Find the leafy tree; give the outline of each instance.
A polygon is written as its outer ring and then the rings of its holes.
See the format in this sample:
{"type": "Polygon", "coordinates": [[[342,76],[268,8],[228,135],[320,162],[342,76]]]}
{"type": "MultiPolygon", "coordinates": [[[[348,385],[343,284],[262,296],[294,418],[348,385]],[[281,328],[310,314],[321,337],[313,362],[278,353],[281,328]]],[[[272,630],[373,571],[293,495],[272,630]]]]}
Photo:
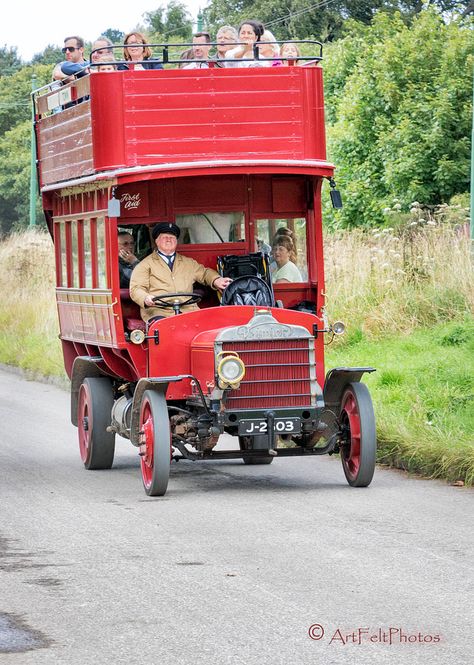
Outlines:
{"type": "Polygon", "coordinates": [[[35,54],[32,59],[31,64],[44,64],[53,65],[64,60],[64,55],[61,50],[60,46],[49,44],[43,51],[35,54]]]}
{"type": "Polygon", "coordinates": [[[431,4],[446,15],[460,13],[472,5],[470,12],[474,11],[474,0],[373,0],[333,0],[327,3],[320,1],[308,2],[308,0],[235,0],[212,0],[204,11],[205,23],[214,34],[221,25],[229,23],[236,26],[246,18],[257,18],[273,31],[277,39],[318,39],[324,42],[332,41],[342,36],[346,19],[353,19],[368,25],[379,10],[389,13],[400,12],[407,22],[422,11],[427,4],[431,4]]]}
{"type": "Polygon", "coordinates": [[[0,159],[2,166],[0,173],[0,233],[9,233],[12,229],[27,225],[29,216],[30,153],[31,122],[24,121],[7,131],[0,139],[0,159]]]}
{"type": "Polygon", "coordinates": [[[171,0],[166,6],[160,5],[156,11],[145,13],[145,25],[147,30],[159,41],[164,39],[180,37],[186,40],[190,40],[192,35],[193,21],[188,9],[186,5],[178,0],[171,0]]]}
{"type": "Polygon", "coordinates": [[[474,63],[474,34],[470,25],[462,26],[455,21],[446,26],[434,9],[419,13],[409,28],[399,15],[378,14],[370,27],[359,27],[354,34],[328,47],[326,51],[325,72],[329,126],[328,143],[330,157],[338,166],[338,181],[344,193],[345,207],[340,218],[342,225],[372,224],[382,221],[382,208],[392,205],[394,197],[405,207],[415,200],[427,204],[446,202],[454,195],[469,190],[470,140],[472,113],[472,67],[474,63]]]}
{"type": "Polygon", "coordinates": [[[16,46],[10,47],[6,45],[2,46],[4,47],[0,47],[0,77],[12,75],[21,68],[22,64],[21,58],[19,57],[16,46]]]}
{"type": "Polygon", "coordinates": [[[10,77],[0,77],[0,136],[1,136],[19,122],[31,119],[31,100],[32,82],[37,89],[51,80],[51,67],[47,65],[36,66],[32,67],[24,67],[16,73],[10,77]],[[33,82],[33,75],[37,77],[33,82]]]}
{"type": "Polygon", "coordinates": [[[112,43],[117,44],[123,44],[124,40],[125,34],[124,32],[117,29],[115,29],[109,28],[102,33],[102,35],[106,37],[112,41],[112,43]]]}

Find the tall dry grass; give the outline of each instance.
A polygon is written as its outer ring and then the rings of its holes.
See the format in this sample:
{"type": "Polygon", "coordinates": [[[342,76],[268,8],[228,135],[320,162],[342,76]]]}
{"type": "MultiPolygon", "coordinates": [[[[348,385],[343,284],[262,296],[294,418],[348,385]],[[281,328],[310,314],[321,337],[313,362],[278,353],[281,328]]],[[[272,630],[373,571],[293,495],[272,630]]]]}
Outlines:
{"type": "Polygon", "coordinates": [[[30,230],[11,235],[0,243],[0,264],[3,268],[0,272],[0,362],[17,366],[42,375],[63,375],[63,365],[60,344],[58,338],[58,322],[54,291],[55,281],[53,245],[48,233],[37,230],[30,230]]]}
{"type": "Polygon", "coordinates": [[[326,306],[330,319],[340,319],[346,322],[349,331],[362,330],[365,336],[376,337],[392,332],[409,333],[415,329],[471,315],[474,311],[474,269],[470,254],[470,239],[466,225],[452,224],[436,211],[433,213],[414,208],[407,222],[403,226],[370,231],[355,230],[326,234],[325,242],[326,272],[326,306]]]}

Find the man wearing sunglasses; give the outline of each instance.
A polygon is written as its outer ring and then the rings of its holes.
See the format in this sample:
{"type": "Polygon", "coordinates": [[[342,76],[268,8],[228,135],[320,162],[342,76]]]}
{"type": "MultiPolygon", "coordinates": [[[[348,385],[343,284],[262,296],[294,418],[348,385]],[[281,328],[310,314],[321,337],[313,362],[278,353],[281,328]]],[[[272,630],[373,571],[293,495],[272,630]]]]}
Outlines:
{"type": "Polygon", "coordinates": [[[65,56],[65,60],[55,66],[53,73],[53,80],[63,80],[69,76],[80,75],[86,73],[86,69],[89,65],[89,62],[84,59],[84,40],[80,37],[76,36],[73,36],[65,38],[62,50],[65,56]]]}

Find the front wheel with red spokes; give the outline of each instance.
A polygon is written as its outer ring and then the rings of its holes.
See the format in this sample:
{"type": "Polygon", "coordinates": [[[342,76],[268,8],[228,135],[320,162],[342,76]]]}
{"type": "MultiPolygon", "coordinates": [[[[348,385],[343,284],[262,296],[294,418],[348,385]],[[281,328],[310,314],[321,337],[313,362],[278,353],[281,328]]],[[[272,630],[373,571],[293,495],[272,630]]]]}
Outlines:
{"type": "Polygon", "coordinates": [[[168,411],[164,395],[154,391],[148,390],[143,393],[140,412],[140,448],[141,470],[143,483],[146,494],[150,496],[163,496],[166,492],[169,478],[171,457],[171,438],[168,411]]]}
{"type": "Polygon", "coordinates": [[[365,384],[355,382],[348,385],[343,394],[340,411],[341,442],[340,449],[341,457],[344,473],[349,484],[354,487],[366,487],[371,483],[375,469],[376,455],[376,432],[374,410],[369,392],[365,384]]]}

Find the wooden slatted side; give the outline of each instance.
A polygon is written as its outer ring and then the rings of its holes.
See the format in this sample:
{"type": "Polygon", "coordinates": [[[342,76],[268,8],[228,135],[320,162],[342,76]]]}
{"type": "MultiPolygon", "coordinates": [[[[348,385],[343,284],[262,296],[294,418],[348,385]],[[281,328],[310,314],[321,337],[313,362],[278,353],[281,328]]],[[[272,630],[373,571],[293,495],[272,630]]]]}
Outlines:
{"type": "Polygon", "coordinates": [[[38,149],[41,186],[94,173],[91,122],[90,100],[87,100],[41,120],[39,124],[38,149]]]}

